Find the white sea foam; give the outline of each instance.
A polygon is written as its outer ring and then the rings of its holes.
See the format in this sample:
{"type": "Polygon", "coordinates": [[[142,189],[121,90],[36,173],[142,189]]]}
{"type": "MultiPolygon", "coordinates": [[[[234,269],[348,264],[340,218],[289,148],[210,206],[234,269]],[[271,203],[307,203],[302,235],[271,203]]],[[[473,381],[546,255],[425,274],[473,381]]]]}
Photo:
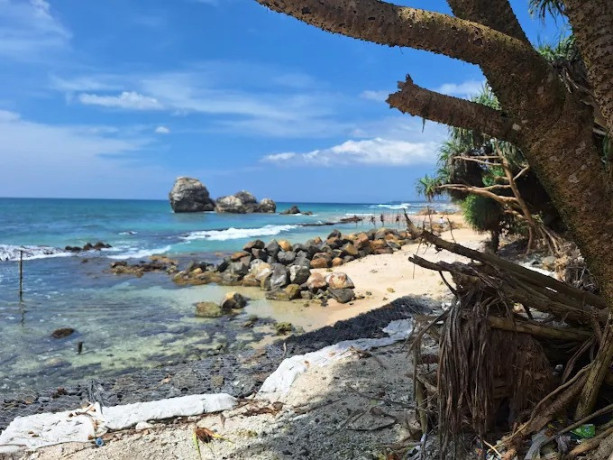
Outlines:
{"type": "Polygon", "coordinates": [[[121,254],[113,255],[107,258],[119,260],[130,259],[140,259],[148,257],[152,255],[165,253],[169,252],[172,248],[170,245],[159,248],[151,249],[145,249],[132,247],[128,248],[118,248],[118,250],[121,250],[121,254]]]}
{"type": "Polygon", "coordinates": [[[398,204],[380,204],[371,206],[371,208],[378,208],[396,210],[400,210],[402,209],[411,207],[411,203],[402,203],[398,204]]]}
{"type": "Polygon", "coordinates": [[[23,251],[23,256],[24,260],[30,260],[54,257],[66,257],[72,255],[72,254],[63,250],[62,249],[48,246],[28,246],[6,245],[0,244],[0,261],[12,261],[19,260],[21,251],[23,251]]]}
{"type": "Polygon", "coordinates": [[[205,239],[215,241],[224,241],[228,240],[249,238],[263,236],[273,236],[299,227],[295,225],[268,225],[260,228],[230,228],[223,230],[214,230],[193,232],[181,238],[184,240],[188,241],[205,239]]]}

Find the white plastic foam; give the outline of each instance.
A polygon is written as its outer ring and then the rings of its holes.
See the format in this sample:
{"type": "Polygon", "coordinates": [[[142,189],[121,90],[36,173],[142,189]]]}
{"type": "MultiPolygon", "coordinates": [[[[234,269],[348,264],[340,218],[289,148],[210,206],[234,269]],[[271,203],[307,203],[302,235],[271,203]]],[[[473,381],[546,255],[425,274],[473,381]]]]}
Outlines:
{"type": "Polygon", "coordinates": [[[391,322],[382,332],[388,333],[388,337],[380,338],[366,338],[344,341],[307,354],[293,356],[284,360],[277,369],[264,382],[258,394],[259,397],[271,400],[279,400],[288,393],[296,379],[302,374],[306,372],[310,366],[324,367],[349,355],[354,350],[365,351],[371,349],[390,345],[398,341],[405,340],[413,330],[413,319],[404,319],[391,322]]]}
{"type": "Polygon", "coordinates": [[[236,399],[229,394],[222,393],[218,394],[193,395],[156,401],[101,408],[98,403],[83,410],[38,414],[14,419],[0,436],[0,453],[8,453],[24,449],[34,450],[41,447],[70,442],[90,442],[110,429],[117,430],[133,427],[140,422],[178,417],[192,416],[231,409],[236,405],[236,399]]]}
{"type": "Polygon", "coordinates": [[[258,228],[233,228],[233,227],[223,230],[214,230],[193,232],[182,238],[187,241],[207,239],[214,241],[222,241],[255,237],[262,236],[273,236],[297,228],[295,225],[268,225],[258,228]]]}

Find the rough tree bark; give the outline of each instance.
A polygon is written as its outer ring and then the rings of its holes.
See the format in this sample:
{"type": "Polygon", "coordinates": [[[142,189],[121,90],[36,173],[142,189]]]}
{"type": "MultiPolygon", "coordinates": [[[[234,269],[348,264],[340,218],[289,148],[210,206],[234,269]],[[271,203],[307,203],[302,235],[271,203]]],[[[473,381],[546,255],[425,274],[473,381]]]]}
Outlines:
{"type": "MultiPolygon", "coordinates": [[[[601,288],[609,307],[613,309],[613,191],[592,136],[594,117],[593,108],[579,100],[578,96],[568,92],[551,67],[526,40],[507,0],[448,0],[457,17],[395,5],[377,0],[255,0],[275,11],[284,13],[324,30],[389,46],[399,46],[425,50],[459,59],[480,66],[511,123],[516,145],[526,154],[528,161],[558,208],[601,288]]],[[[613,60],[611,27],[613,14],[608,0],[566,0],[568,12],[588,67],[588,72],[598,101],[611,129],[613,125],[613,60]]],[[[432,107],[448,102],[443,95],[429,91],[427,103],[417,104],[410,95],[423,99],[423,90],[409,81],[389,100],[395,107],[410,114],[465,128],[475,129],[473,116],[459,113],[460,105],[434,111],[432,107]]],[[[598,389],[602,381],[603,368],[613,349],[604,350],[588,381],[598,389]]],[[[582,404],[583,410],[589,410],[594,400],[582,404]]],[[[487,132],[485,120],[480,130],[487,132]]]]}
{"type": "Polygon", "coordinates": [[[613,9],[610,0],[565,0],[565,11],[569,18],[587,69],[588,78],[593,88],[595,98],[599,105],[608,127],[609,133],[613,133],[613,9]]]}

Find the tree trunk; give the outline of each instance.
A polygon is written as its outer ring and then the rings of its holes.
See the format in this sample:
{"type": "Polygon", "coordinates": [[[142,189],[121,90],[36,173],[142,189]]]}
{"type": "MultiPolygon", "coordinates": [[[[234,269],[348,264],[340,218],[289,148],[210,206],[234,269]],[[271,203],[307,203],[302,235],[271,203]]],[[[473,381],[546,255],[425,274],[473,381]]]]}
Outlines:
{"type": "Polygon", "coordinates": [[[565,11],[569,18],[587,69],[588,78],[593,88],[595,98],[598,103],[610,134],[613,133],[613,10],[610,0],[565,0],[566,9],[565,11]]]}

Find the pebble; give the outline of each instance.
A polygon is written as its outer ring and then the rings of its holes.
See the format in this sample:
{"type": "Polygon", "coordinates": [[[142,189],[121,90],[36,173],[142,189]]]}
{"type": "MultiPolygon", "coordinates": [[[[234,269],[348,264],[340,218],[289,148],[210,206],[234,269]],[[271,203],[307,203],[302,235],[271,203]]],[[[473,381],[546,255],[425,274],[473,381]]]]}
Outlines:
{"type": "Polygon", "coordinates": [[[136,431],[142,431],[144,430],[153,428],[153,425],[147,422],[140,422],[135,426],[136,431]]]}

